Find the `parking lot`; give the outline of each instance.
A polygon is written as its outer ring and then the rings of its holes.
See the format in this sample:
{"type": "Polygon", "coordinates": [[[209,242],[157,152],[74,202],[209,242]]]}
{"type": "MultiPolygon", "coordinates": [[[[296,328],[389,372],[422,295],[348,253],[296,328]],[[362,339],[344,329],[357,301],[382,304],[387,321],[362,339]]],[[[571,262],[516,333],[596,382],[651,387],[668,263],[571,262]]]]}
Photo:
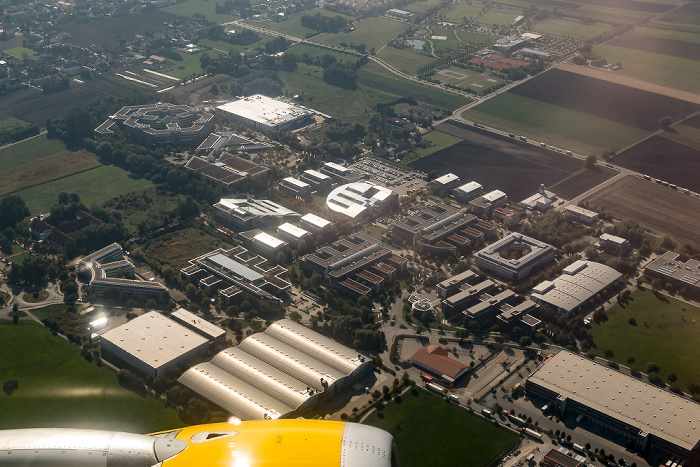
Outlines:
{"type": "Polygon", "coordinates": [[[420,190],[426,186],[427,182],[424,180],[425,174],[421,172],[412,171],[382,163],[374,159],[367,158],[363,158],[349,167],[352,171],[359,174],[373,182],[387,187],[399,193],[399,196],[405,196],[420,190]]]}

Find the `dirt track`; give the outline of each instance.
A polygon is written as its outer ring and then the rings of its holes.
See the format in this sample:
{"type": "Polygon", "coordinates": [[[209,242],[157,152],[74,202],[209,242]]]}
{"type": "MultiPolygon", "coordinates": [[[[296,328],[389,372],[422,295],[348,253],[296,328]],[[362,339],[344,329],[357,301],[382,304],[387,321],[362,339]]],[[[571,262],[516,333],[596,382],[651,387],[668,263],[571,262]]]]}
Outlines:
{"type": "Polygon", "coordinates": [[[663,86],[642,81],[638,79],[623,76],[618,73],[602,70],[596,68],[569,64],[562,64],[557,67],[558,69],[591,77],[622,85],[671,97],[700,105],[700,95],[674,89],[663,86]]]}

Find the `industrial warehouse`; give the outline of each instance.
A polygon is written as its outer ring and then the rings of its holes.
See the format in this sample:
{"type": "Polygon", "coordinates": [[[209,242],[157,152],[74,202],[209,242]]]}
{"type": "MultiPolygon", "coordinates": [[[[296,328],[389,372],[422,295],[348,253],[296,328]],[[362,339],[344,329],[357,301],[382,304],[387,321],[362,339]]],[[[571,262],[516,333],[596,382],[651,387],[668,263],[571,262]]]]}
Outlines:
{"type": "Polygon", "coordinates": [[[661,451],[687,460],[693,450],[699,448],[700,428],[700,405],[693,401],[627,375],[609,367],[570,352],[562,350],[546,361],[528,377],[525,387],[529,398],[540,397],[550,402],[556,413],[562,415],[572,413],[581,415],[594,424],[607,428],[632,443],[637,452],[661,451]]]}
{"type": "Polygon", "coordinates": [[[217,111],[254,130],[263,132],[278,131],[288,131],[312,122],[312,117],[315,112],[302,106],[257,94],[218,106],[217,111]]]}
{"type": "Polygon", "coordinates": [[[274,419],[288,417],[336,393],[356,381],[372,368],[372,363],[354,351],[293,321],[284,319],[274,323],[263,332],[248,337],[237,346],[222,351],[209,362],[197,365],[186,372],[178,379],[179,383],[243,420],[257,419],[274,419]]]}

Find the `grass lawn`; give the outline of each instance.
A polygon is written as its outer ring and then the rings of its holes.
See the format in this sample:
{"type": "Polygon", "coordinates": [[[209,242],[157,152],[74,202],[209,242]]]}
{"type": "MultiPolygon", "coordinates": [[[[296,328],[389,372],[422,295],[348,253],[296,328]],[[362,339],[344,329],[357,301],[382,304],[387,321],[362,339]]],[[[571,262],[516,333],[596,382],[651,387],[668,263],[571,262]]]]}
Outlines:
{"type": "Polygon", "coordinates": [[[43,158],[39,161],[28,163],[8,169],[0,173],[0,196],[36,186],[100,166],[95,155],[84,150],[76,151],[65,150],[43,158]]]}
{"type": "Polygon", "coordinates": [[[65,150],[65,145],[59,140],[48,140],[45,135],[39,135],[35,137],[4,148],[0,150],[0,173],[10,169],[33,161],[56,153],[65,150]]]}
{"type": "MultiPolygon", "coordinates": [[[[181,52],[180,53],[183,59],[182,61],[169,60],[172,64],[172,70],[163,71],[162,73],[179,79],[190,78],[193,73],[198,74],[203,71],[200,62],[200,58],[203,52],[192,54],[181,52]]],[[[213,58],[218,57],[220,52],[210,50],[206,53],[213,58]]]]}
{"type": "Polygon", "coordinates": [[[317,32],[317,30],[305,27],[301,23],[302,16],[313,16],[318,13],[325,17],[335,18],[336,16],[340,16],[351,22],[354,18],[349,16],[319,8],[315,8],[304,12],[291,14],[286,20],[280,21],[255,21],[248,19],[246,23],[299,38],[303,38],[308,34],[317,32]]]}
{"type": "Polygon", "coordinates": [[[563,18],[549,18],[535,24],[534,29],[538,32],[542,33],[574,38],[574,39],[585,40],[593,38],[601,34],[611,28],[603,25],[587,25],[575,20],[563,18]]]}
{"type": "Polygon", "coordinates": [[[493,75],[488,76],[478,69],[468,69],[456,67],[452,67],[447,69],[439,71],[432,76],[433,79],[437,79],[442,83],[448,83],[465,88],[469,88],[480,94],[484,93],[487,89],[506,82],[504,80],[493,75]]]}
{"type": "MultiPolygon", "coordinates": [[[[174,4],[163,8],[162,11],[185,17],[191,17],[196,13],[205,16],[207,20],[220,24],[232,21],[240,18],[234,15],[222,14],[216,13],[215,8],[218,2],[206,0],[187,0],[186,2],[174,4]]],[[[251,2],[251,4],[258,3],[260,2],[251,2]]],[[[224,2],[219,2],[223,5],[224,2]]]]}
{"type": "Polygon", "coordinates": [[[18,46],[8,49],[2,51],[2,52],[9,55],[13,56],[18,59],[22,60],[25,53],[28,58],[34,57],[37,53],[33,50],[22,46],[18,46]]]}
{"type": "Polygon", "coordinates": [[[313,41],[338,46],[342,43],[346,43],[365,44],[368,53],[373,48],[377,51],[390,40],[407,29],[408,25],[400,22],[377,17],[370,17],[355,23],[354,25],[356,29],[349,33],[325,34],[312,39],[313,41]]]}
{"type": "MultiPolygon", "coordinates": [[[[387,46],[378,53],[377,57],[381,59],[397,69],[411,76],[415,76],[419,67],[438,59],[429,55],[428,52],[421,52],[413,48],[399,49],[393,47],[387,46]]],[[[426,50],[430,50],[430,46],[427,42],[423,45],[426,50]]]]}
{"type": "Polygon", "coordinates": [[[428,146],[424,148],[415,148],[413,152],[409,154],[402,159],[403,164],[407,164],[415,160],[429,155],[458,143],[463,140],[457,137],[434,130],[423,135],[423,139],[428,142],[428,146]],[[429,146],[432,141],[433,145],[429,146]]]}
{"type": "Polygon", "coordinates": [[[603,45],[595,48],[592,52],[605,58],[611,63],[622,62],[622,69],[616,73],[630,77],[680,90],[696,93],[700,92],[700,82],[697,78],[700,73],[700,61],[687,59],[608,45],[603,45]]]}
{"type": "Polygon", "coordinates": [[[0,323],[0,375],[18,379],[19,387],[11,396],[0,395],[0,429],[11,429],[48,426],[119,430],[144,433],[184,426],[174,409],[165,409],[163,403],[152,397],[141,397],[121,387],[113,370],[85,361],[76,347],[61,338],[55,337],[46,329],[33,322],[23,321],[16,325],[6,321],[0,323]]]}
{"type": "MultiPolygon", "coordinates": [[[[455,33],[457,32],[455,29],[431,25],[432,34],[428,35],[427,37],[433,44],[436,53],[445,52],[451,52],[458,51],[466,47],[456,38],[455,33]],[[431,39],[432,36],[443,36],[447,38],[445,40],[431,39]]],[[[430,51],[430,45],[428,43],[423,47],[428,51],[430,51]]]]}
{"type": "Polygon", "coordinates": [[[597,25],[589,25],[581,24],[570,30],[564,35],[571,38],[584,41],[587,40],[592,39],[610,30],[610,28],[605,26],[597,25]]]}
{"type": "Polygon", "coordinates": [[[599,325],[593,323],[591,331],[596,345],[592,350],[596,355],[605,356],[605,351],[609,349],[614,352],[613,360],[627,366],[627,356],[634,356],[636,361],[632,367],[646,373],[648,363],[655,362],[660,368],[659,376],[666,380],[668,373],[675,373],[678,378],[676,384],[685,390],[689,383],[700,383],[700,347],[694,344],[700,339],[700,309],[681,301],[662,295],[660,300],[651,290],[638,290],[632,293],[630,302],[622,307],[618,305],[613,306],[607,313],[609,320],[599,325]],[[629,318],[634,318],[637,324],[633,325],[628,323],[629,318]]]}
{"type": "Polygon", "coordinates": [[[445,467],[466,465],[476,467],[490,465],[519,439],[519,435],[503,427],[497,427],[490,421],[484,419],[453,403],[420,389],[414,388],[401,396],[401,402],[390,402],[382,411],[374,412],[363,423],[383,429],[391,433],[395,438],[401,463],[405,467],[441,466],[445,467]],[[440,430],[425,429],[439,421],[440,430]]]}
{"type": "Polygon", "coordinates": [[[486,34],[469,31],[459,30],[458,29],[457,34],[463,42],[468,43],[479,46],[487,46],[492,44],[496,42],[496,41],[503,36],[492,34],[486,34]]]}
{"type": "Polygon", "coordinates": [[[310,58],[314,58],[326,55],[334,56],[339,61],[357,62],[361,58],[355,55],[335,50],[331,50],[323,47],[306,43],[298,43],[287,49],[287,52],[293,54],[298,57],[300,57],[304,54],[308,55],[310,58]]]}
{"type": "Polygon", "coordinates": [[[127,172],[114,166],[101,166],[94,169],[69,176],[14,193],[23,198],[33,216],[48,212],[56,202],[56,196],[60,191],[77,192],[80,196],[83,203],[88,207],[94,204],[100,204],[116,196],[134,191],[143,190],[152,186],[150,181],[143,179],[132,179],[127,172]]]}
{"type": "Polygon", "coordinates": [[[489,125],[496,125],[505,131],[510,131],[544,139],[550,144],[555,145],[562,143],[559,147],[574,149],[569,147],[572,140],[588,147],[598,147],[599,151],[592,151],[596,155],[605,148],[618,149],[627,146],[645,137],[648,133],[640,129],[535,100],[509,93],[504,93],[462,114],[465,118],[489,125]],[[564,138],[559,141],[557,137],[564,138]]]}
{"type": "Polygon", "coordinates": [[[179,270],[188,265],[189,260],[220,247],[228,249],[232,246],[216,238],[211,236],[200,230],[193,228],[186,228],[186,229],[167,234],[157,238],[148,243],[147,253],[158,261],[163,264],[170,264],[174,269],[179,270]]]}
{"type": "Polygon", "coordinates": [[[400,7],[406,11],[409,11],[415,13],[424,13],[429,9],[439,5],[441,0],[420,0],[400,7]]]}

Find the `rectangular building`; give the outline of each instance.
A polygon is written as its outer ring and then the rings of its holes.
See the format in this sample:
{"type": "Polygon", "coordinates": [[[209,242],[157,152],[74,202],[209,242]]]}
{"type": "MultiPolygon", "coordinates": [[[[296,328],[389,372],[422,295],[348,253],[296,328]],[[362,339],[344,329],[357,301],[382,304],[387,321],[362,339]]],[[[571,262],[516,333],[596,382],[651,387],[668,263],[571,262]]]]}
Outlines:
{"type": "Polygon", "coordinates": [[[302,106],[267,97],[263,95],[257,94],[218,106],[216,110],[220,113],[254,130],[262,132],[279,131],[288,131],[312,122],[314,112],[302,106]]]}
{"type": "Polygon", "coordinates": [[[691,294],[700,295],[700,262],[694,259],[690,259],[684,263],[678,260],[679,254],[671,251],[667,251],[662,255],[657,258],[646,265],[644,269],[644,276],[650,279],[660,278],[680,289],[687,289],[691,294]]]}
{"type": "Polygon", "coordinates": [[[566,212],[570,213],[580,222],[588,224],[597,224],[600,220],[599,213],[583,208],[574,205],[566,206],[566,212]]]}
{"type": "Polygon", "coordinates": [[[454,190],[454,195],[457,200],[461,203],[465,204],[474,199],[482,195],[483,191],[482,185],[474,181],[472,181],[459,187],[454,190]]]}
{"type": "Polygon", "coordinates": [[[311,238],[311,234],[307,231],[301,228],[289,223],[284,223],[278,227],[276,236],[280,239],[287,242],[295,248],[298,248],[299,242],[303,240],[307,241],[311,238]]]}
{"type": "Polygon", "coordinates": [[[434,192],[438,193],[442,191],[448,192],[459,185],[460,181],[459,177],[452,173],[448,173],[435,179],[430,182],[430,185],[434,192]]]}
{"type": "Polygon", "coordinates": [[[476,253],[476,265],[483,271],[492,273],[505,281],[517,282],[530,274],[532,270],[553,260],[555,250],[553,246],[532,238],[520,234],[512,233],[506,237],[488,246],[476,253]]]}
{"type": "Polygon", "coordinates": [[[440,298],[443,299],[455,294],[460,290],[461,286],[475,280],[479,276],[473,271],[467,270],[441,282],[436,287],[436,289],[440,298]]]}
{"type": "Polygon", "coordinates": [[[316,215],[311,213],[309,213],[301,217],[301,227],[307,230],[316,234],[321,234],[329,232],[334,223],[316,215]]]}
{"type": "Polygon", "coordinates": [[[282,180],[278,186],[280,190],[286,194],[308,202],[308,201],[312,200],[312,187],[308,183],[292,177],[287,177],[282,180]]]}
{"type": "Polygon", "coordinates": [[[326,193],[331,190],[332,184],[332,180],[330,176],[315,170],[309,170],[304,171],[301,176],[301,180],[311,185],[317,192],[322,193],[326,193]]]}

